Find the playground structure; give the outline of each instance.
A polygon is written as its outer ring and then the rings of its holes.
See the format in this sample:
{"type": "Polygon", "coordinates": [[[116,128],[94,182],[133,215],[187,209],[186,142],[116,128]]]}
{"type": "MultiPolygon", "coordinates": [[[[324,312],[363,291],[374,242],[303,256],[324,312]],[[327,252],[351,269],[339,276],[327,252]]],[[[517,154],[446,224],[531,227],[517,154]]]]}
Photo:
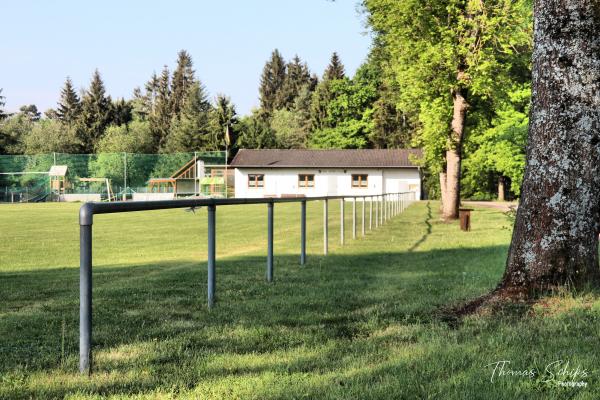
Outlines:
{"type": "Polygon", "coordinates": [[[234,176],[228,172],[227,165],[208,165],[202,160],[194,157],[176,171],[169,178],[151,178],[148,182],[148,193],[141,196],[137,196],[133,199],[146,200],[161,200],[192,196],[197,197],[228,197],[227,192],[228,188],[234,185],[228,185],[227,178],[234,176]]]}
{"type": "Polygon", "coordinates": [[[89,182],[96,183],[100,183],[105,185],[106,189],[106,200],[110,202],[110,201],[114,201],[117,199],[112,189],[111,180],[107,178],[79,178],[79,181],[82,182],[91,183],[89,182]]]}

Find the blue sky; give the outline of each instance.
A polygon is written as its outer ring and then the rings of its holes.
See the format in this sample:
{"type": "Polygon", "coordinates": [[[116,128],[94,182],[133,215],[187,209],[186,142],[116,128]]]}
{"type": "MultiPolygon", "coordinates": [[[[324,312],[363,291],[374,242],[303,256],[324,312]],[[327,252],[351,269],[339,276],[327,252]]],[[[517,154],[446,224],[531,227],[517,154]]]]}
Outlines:
{"type": "Polygon", "coordinates": [[[258,104],[258,82],[263,65],[274,48],[278,48],[287,60],[297,54],[308,63],[311,70],[321,75],[333,51],[338,52],[348,71],[351,75],[366,57],[371,41],[364,25],[364,18],[357,10],[358,0],[245,0],[149,1],[128,0],[112,1],[24,1],[5,1],[0,7],[0,24],[4,34],[1,42],[0,85],[6,98],[6,111],[14,111],[24,104],[35,104],[43,111],[55,105],[66,76],[70,76],[78,88],[87,86],[95,67],[101,72],[109,93],[114,97],[129,98],[134,87],[143,85],[155,70],[158,74],[165,63],[173,70],[178,50],[185,49],[193,56],[196,73],[212,96],[222,92],[231,97],[242,115],[258,104]]]}

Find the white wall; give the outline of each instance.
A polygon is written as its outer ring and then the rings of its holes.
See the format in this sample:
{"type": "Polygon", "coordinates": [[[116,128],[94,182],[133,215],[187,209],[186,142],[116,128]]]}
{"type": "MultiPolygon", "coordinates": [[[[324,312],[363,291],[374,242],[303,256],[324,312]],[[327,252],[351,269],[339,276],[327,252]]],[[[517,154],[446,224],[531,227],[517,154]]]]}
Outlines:
{"type": "Polygon", "coordinates": [[[259,198],[267,196],[298,195],[304,195],[308,197],[333,195],[345,195],[349,196],[372,195],[384,193],[415,191],[415,199],[420,199],[421,188],[420,175],[417,168],[391,169],[291,169],[245,169],[235,168],[235,198],[259,198]],[[298,188],[298,174],[315,174],[315,186],[311,188],[298,188]],[[368,174],[368,188],[352,188],[351,183],[352,174],[368,174]],[[248,174],[264,174],[264,188],[248,188],[248,174]]]}

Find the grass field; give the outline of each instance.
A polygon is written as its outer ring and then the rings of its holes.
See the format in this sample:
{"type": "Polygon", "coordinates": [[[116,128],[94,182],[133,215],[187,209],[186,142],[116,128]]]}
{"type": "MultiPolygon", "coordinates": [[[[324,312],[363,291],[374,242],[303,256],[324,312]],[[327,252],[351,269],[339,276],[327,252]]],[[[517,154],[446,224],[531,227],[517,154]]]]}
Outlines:
{"type": "Polygon", "coordinates": [[[482,209],[474,212],[472,232],[465,233],[439,219],[437,203],[420,202],[364,238],[352,240],[349,222],[345,247],[339,246],[339,208],[335,202],[330,213],[330,256],[322,257],[322,204],[308,203],[308,265],[299,267],[299,204],[275,206],[275,283],[265,283],[266,249],[266,206],[238,206],[217,209],[217,305],[211,312],[206,309],[206,210],[193,214],[177,210],[97,216],[94,222],[94,373],[91,378],[78,375],[78,204],[2,205],[0,211],[0,399],[59,398],[80,399],[121,398],[260,399],[349,399],[426,398],[459,399],[573,398],[590,399],[599,398],[600,299],[593,293],[548,298],[531,308],[508,310],[499,315],[470,317],[457,324],[447,323],[443,309],[491,290],[501,277],[510,237],[510,221],[500,212],[482,209]],[[495,362],[508,361],[512,374],[492,377],[495,362]],[[587,388],[561,387],[558,381],[584,381],[587,388]]]}

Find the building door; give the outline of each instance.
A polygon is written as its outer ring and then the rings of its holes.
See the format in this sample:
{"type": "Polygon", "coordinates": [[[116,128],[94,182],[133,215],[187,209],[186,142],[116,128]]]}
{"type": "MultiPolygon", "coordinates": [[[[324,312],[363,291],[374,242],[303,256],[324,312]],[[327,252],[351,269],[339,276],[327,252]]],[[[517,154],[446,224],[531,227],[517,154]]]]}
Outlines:
{"type": "Polygon", "coordinates": [[[327,176],[328,187],[327,194],[327,195],[332,196],[336,196],[338,193],[338,177],[334,174],[332,174],[327,176]]]}

